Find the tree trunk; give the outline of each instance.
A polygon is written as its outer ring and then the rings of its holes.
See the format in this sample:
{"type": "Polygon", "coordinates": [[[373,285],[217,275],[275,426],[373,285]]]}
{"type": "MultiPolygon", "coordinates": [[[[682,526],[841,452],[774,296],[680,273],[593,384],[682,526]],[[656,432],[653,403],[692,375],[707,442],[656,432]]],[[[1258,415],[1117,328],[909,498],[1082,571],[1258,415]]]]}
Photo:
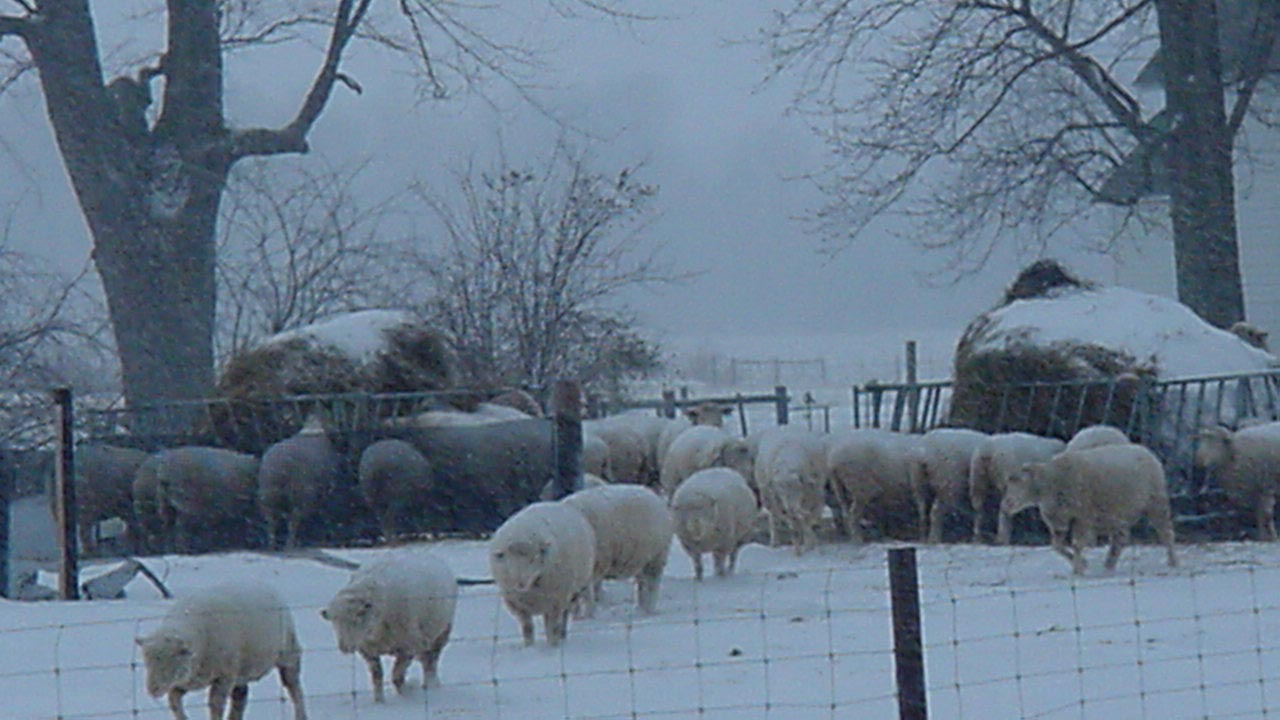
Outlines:
{"type": "Polygon", "coordinates": [[[1209,323],[1224,328],[1244,318],[1244,304],[1237,237],[1232,156],[1232,135],[1226,117],[1215,3],[1198,0],[1161,0],[1157,3],[1163,60],[1163,75],[1167,107],[1174,122],[1167,153],[1170,184],[1170,211],[1173,233],[1178,298],[1209,323]]]}

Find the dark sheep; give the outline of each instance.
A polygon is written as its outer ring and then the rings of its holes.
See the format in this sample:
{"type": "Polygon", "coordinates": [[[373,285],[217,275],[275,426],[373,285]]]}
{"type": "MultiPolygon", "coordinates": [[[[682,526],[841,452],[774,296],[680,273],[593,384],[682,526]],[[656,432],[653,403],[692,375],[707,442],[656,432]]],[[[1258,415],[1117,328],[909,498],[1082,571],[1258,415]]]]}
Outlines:
{"type": "Polygon", "coordinates": [[[268,546],[277,547],[281,525],[285,526],[286,534],[284,546],[291,549],[297,546],[304,523],[318,515],[324,498],[335,487],[340,467],[340,458],[323,429],[317,424],[310,423],[297,434],[273,444],[264,452],[258,471],[258,507],[265,521],[268,546]]]}
{"type": "Polygon", "coordinates": [[[400,531],[421,529],[406,524],[412,514],[422,514],[433,483],[432,466],[414,446],[404,440],[386,439],[371,444],[362,453],[358,468],[358,480],[362,496],[380,523],[384,540],[390,542],[400,531]]]}
{"type": "MultiPolygon", "coordinates": [[[[97,523],[113,518],[124,520],[128,524],[131,540],[138,534],[134,519],[132,486],[138,468],[149,455],[144,451],[108,445],[83,445],[76,448],[75,458],[77,529],[81,552],[93,554],[99,549],[95,529],[97,523]]],[[[57,503],[51,475],[49,498],[52,512],[57,503]]]]}
{"type": "Polygon", "coordinates": [[[254,528],[255,500],[259,462],[256,457],[225,449],[199,446],[188,446],[161,451],[143,464],[139,471],[140,476],[146,471],[154,474],[156,506],[161,539],[167,549],[188,552],[231,546],[243,547],[255,544],[254,528]]]}

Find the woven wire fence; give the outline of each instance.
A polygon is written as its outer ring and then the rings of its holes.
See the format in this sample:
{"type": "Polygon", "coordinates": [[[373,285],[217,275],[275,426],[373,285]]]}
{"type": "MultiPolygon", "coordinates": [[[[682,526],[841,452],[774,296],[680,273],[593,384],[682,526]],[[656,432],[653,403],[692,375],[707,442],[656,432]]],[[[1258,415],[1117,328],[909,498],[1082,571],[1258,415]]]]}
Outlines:
{"type": "MultiPolygon", "coordinates": [[[[461,587],[453,636],[440,661],[441,685],[422,690],[416,665],[409,674],[410,692],[374,704],[364,661],[338,651],[330,628],[317,613],[347,576],[333,568],[291,566],[256,555],[174,559],[169,581],[180,595],[199,569],[257,574],[280,590],[293,614],[304,650],[302,682],[311,718],[820,718],[893,717],[897,711],[888,586],[883,546],[832,545],[797,560],[789,551],[749,547],[738,575],[695,582],[674,558],[656,615],[636,613],[623,582],[607,583],[607,601],[592,620],[571,620],[567,642],[552,649],[540,634],[535,646],[525,648],[493,585],[461,587]]],[[[1065,562],[1046,548],[937,547],[919,551],[929,716],[940,718],[1212,718],[1280,716],[1280,551],[1264,544],[1184,545],[1182,569],[1166,569],[1160,549],[1144,545],[1127,551],[1118,571],[1072,578],[1065,562]]],[[[126,601],[0,606],[0,641],[13,650],[0,656],[0,692],[6,700],[6,719],[167,718],[170,710],[144,692],[145,668],[133,639],[155,629],[168,603],[142,598],[126,601]]],[[[250,686],[248,719],[292,718],[292,711],[274,675],[250,686]]],[[[480,557],[480,543],[452,543],[444,554],[480,557]]],[[[186,697],[188,713],[203,715],[204,691],[186,697]]],[[[360,561],[383,551],[357,551],[360,561]]]]}

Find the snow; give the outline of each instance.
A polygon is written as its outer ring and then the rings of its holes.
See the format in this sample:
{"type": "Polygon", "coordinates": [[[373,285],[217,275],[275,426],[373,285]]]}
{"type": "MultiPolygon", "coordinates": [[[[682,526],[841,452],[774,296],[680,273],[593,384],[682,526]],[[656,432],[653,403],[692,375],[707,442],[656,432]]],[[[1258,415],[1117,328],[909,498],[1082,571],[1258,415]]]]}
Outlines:
{"type": "Polygon", "coordinates": [[[1265,370],[1278,366],[1275,356],[1246,344],[1234,335],[1205,323],[1187,307],[1171,299],[1120,287],[1101,287],[1096,289],[1062,289],[1046,298],[1019,300],[988,314],[997,324],[989,339],[976,345],[975,350],[1004,348],[1019,343],[1046,345],[1058,342],[1091,343],[1128,353],[1140,362],[1153,360],[1162,379],[1176,379],[1218,374],[1265,370]]]}
{"type": "MultiPolygon", "coordinates": [[[[462,587],[452,639],[441,658],[441,687],[389,696],[385,706],[373,705],[363,660],[338,653],[331,628],[317,612],[347,580],[349,572],[307,559],[246,553],[150,558],[147,562],[179,596],[197,588],[244,577],[273,585],[290,604],[305,651],[302,676],[311,718],[634,718],[663,717],[749,718],[892,717],[895,709],[885,544],[826,543],[799,559],[787,548],[745,547],[738,576],[695,583],[687,556],[674,545],[656,616],[638,615],[625,583],[607,583],[605,603],[594,620],[571,621],[566,645],[549,649],[540,631],[534,647],[522,647],[518,629],[490,586],[462,587]]],[[[1118,718],[1254,717],[1280,710],[1280,603],[1280,543],[1180,546],[1182,568],[1167,569],[1160,548],[1148,545],[1127,549],[1114,575],[1100,570],[1102,549],[1094,549],[1086,577],[1071,578],[1067,562],[1045,547],[934,546],[918,550],[931,717],[1118,718]]],[[[130,583],[128,600],[32,603],[0,602],[0,633],[10,651],[0,656],[0,691],[8,718],[168,718],[163,701],[145,696],[141,661],[132,640],[156,627],[169,604],[144,579],[130,583]]],[[[461,578],[487,576],[486,546],[481,541],[443,541],[430,546],[461,578]]],[[[248,718],[262,720],[291,717],[275,674],[251,686],[248,718]]],[[[369,562],[388,550],[331,550],[349,561],[369,562]]],[[[186,697],[188,712],[203,717],[204,691],[186,697]]],[[[411,686],[421,680],[417,666],[410,671],[411,686]]]]}
{"type": "Polygon", "coordinates": [[[315,323],[278,334],[268,339],[263,345],[271,345],[299,339],[337,351],[358,365],[368,362],[387,347],[386,331],[402,325],[415,323],[415,318],[409,311],[381,309],[374,309],[340,314],[315,323]]]}

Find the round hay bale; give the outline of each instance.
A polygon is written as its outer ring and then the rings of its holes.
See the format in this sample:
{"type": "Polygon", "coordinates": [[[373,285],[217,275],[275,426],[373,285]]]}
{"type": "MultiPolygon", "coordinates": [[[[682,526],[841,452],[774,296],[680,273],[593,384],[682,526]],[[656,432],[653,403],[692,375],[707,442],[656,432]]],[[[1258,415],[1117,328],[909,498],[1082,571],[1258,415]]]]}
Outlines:
{"type": "MultiPolygon", "coordinates": [[[[320,395],[415,393],[453,390],[456,378],[456,363],[446,337],[404,310],[369,310],[336,315],[318,323],[282,333],[228,360],[216,384],[216,396],[222,400],[210,408],[210,422],[221,443],[254,453],[296,432],[319,403],[326,411],[328,428],[352,431],[365,425],[369,415],[389,410],[373,408],[354,399],[318,398],[313,402],[289,402],[281,399],[320,395]]],[[[472,409],[477,399],[464,394],[442,396],[443,403],[463,409],[472,409]]]]}

